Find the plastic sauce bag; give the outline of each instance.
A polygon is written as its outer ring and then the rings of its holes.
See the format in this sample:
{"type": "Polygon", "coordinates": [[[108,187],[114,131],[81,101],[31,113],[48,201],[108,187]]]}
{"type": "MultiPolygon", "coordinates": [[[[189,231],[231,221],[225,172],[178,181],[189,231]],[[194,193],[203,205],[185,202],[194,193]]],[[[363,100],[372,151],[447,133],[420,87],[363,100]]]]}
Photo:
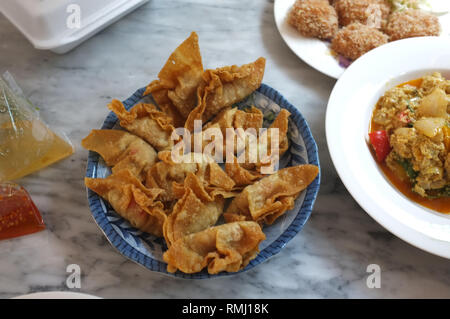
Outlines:
{"type": "Polygon", "coordinates": [[[10,73],[6,72],[0,79],[0,181],[14,180],[20,178],[43,168],[74,153],[74,148],[67,138],[64,139],[56,134],[40,119],[37,109],[26,99],[21,90],[15,82],[10,73]]]}
{"type": "Polygon", "coordinates": [[[0,240],[7,239],[38,232],[45,229],[45,225],[39,211],[24,188],[16,184],[7,182],[9,183],[0,183],[0,240]]]}

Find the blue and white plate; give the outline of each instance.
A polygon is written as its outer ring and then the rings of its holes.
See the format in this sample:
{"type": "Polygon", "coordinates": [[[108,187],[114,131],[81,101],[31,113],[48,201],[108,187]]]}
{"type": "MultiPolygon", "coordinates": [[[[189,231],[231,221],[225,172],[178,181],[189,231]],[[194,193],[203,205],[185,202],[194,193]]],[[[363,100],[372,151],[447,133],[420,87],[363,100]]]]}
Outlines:
{"type": "MultiPolygon", "coordinates": [[[[224,272],[214,275],[208,274],[206,270],[195,274],[185,274],[179,271],[173,274],[166,272],[167,265],[162,258],[162,254],[167,248],[164,240],[142,232],[134,228],[113,210],[109,203],[92,191],[87,189],[89,203],[94,219],[112,245],[128,258],[151,270],[178,277],[192,279],[198,279],[237,274],[224,272]]],[[[317,146],[306,121],[297,109],[286,100],[277,91],[262,83],[260,88],[244,100],[237,104],[239,108],[254,105],[262,111],[266,119],[273,119],[280,112],[281,108],[287,109],[291,114],[288,134],[290,141],[290,147],[280,160],[280,168],[309,163],[320,167],[317,146]]],[[[247,271],[276,254],[301,230],[311,213],[319,189],[320,177],[320,172],[318,176],[296,200],[294,209],[287,212],[272,225],[263,227],[267,239],[260,244],[260,252],[241,272],[247,271]]],[[[103,178],[110,174],[110,170],[99,155],[91,150],[89,154],[86,177],[103,178]]],[[[141,88],[124,102],[126,109],[130,109],[135,105],[141,102],[151,102],[150,97],[142,97],[146,88],[141,88]]],[[[120,128],[116,115],[111,112],[104,122],[102,129],[120,128]]],[[[264,127],[270,125],[270,120],[265,120],[264,127]]]]}

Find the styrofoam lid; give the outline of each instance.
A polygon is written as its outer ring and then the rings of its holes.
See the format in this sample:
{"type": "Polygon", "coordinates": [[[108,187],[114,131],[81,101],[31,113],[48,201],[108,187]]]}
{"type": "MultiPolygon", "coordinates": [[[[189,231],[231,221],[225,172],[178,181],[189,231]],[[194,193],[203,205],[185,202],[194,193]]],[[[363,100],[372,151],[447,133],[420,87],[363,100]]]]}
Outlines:
{"type": "Polygon", "coordinates": [[[0,3],[0,10],[27,38],[37,49],[53,49],[73,43],[90,36],[118,17],[144,3],[148,0],[62,0],[2,0],[0,3]]]}

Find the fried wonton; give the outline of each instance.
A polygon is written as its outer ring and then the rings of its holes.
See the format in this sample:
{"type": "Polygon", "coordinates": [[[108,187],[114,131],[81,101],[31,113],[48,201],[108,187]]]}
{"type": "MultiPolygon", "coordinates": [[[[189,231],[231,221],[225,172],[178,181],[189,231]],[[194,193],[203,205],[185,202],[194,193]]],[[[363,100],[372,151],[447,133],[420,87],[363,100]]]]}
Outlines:
{"type": "Polygon", "coordinates": [[[150,145],[140,138],[134,135],[121,130],[92,130],[88,136],[82,140],[81,145],[87,149],[99,153],[105,161],[107,165],[112,167],[113,173],[124,169],[129,170],[142,181],[145,177],[146,173],[157,160],[157,154],[154,149],[150,145]]]}
{"type": "MultiPolygon", "coordinates": [[[[186,187],[192,189],[200,200],[207,202],[215,201],[218,196],[225,198],[231,198],[236,196],[238,194],[234,190],[234,183],[232,179],[227,176],[227,180],[225,182],[219,183],[214,184],[209,180],[197,172],[197,174],[188,173],[185,180],[182,184],[174,182],[172,185],[173,194],[178,198],[181,198],[186,191],[186,187]],[[223,186],[216,186],[221,184],[223,186]]],[[[219,168],[221,171],[220,176],[224,173],[220,167],[219,168]]],[[[216,176],[215,179],[220,179],[221,177],[216,176]]]]}
{"type": "MultiPolygon", "coordinates": [[[[236,108],[227,107],[218,114],[208,123],[203,128],[204,133],[213,128],[222,134],[223,145],[214,146],[214,152],[221,150],[224,155],[227,153],[227,144],[234,147],[228,151],[234,153],[229,155],[238,154],[245,146],[245,140],[242,135],[246,133],[251,134],[257,137],[259,129],[262,128],[263,120],[263,113],[255,107],[252,107],[245,110],[240,110],[236,108]],[[243,140],[242,145],[239,149],[238,138],[243,140]]],[[[208,144],[213,143],[211,137],[205,136],[203,143],[203,149],[208,146],[208,144]]],[[[215,155],[215,153],[210,155],[215,155]]]]}
{"type": "Polygon", "coordinates": [[[252,128],[256,130],[262,127],[263,121],[263,115],[261,111],[255,107],[252,107],[244,110],[240,110],[236,107],[233,108],[229,107],[224,109],[220,112],[208,123],[204,126],[203,130],[210,128],[219,128],[224,136],[226,135],[226,128],[234,128],[232,129],[241,128],[245,129],[252,128]]]}
{"type": "Polygon", "coordinates": [[[289,146],[288,138],[287,136],[289,125],[289,118],[291,114],[290,112],[285,109],[281,109],[281,110],[277,116],[274,121],[270,126],[269,129],[276,128],[279,130],[279,135],[278,139],[279,143],[279,156],[283,155],[287,150],[289,146]]]}
{"type": "Polygon", "coordinates": [[[145,94],[152,94],[153,98],[161,109],[174,119],[174,124],[178,127],[182,127],[189,114],[197,104],[197,89],[202,81],[203,67],[202,60],[198,43],[198,35],[193,31],[190,36],[172,53],[164,66],[158,75],[158,79],[149,84],[146,89],[145,94]]]}
{"type": "Polygon", "coordinates": [[[199,100],[197,105],[188,116],[184,127],[191,131],[193,130],[195,120],[202,120],[206,122],[225,108],[231,106],[245,98],[258,88],[261,84],[265,68],[265,59],[261,57],[252,63],[246,64],[239,67],[235,65],[223,67],[213,70],[206,70],[203,74],[203,82],[199,89],[198,94],[199,100]]]}
{"type": "Polygon", "coordinates": [[[177,199],[173,194],[172,185],[173,182],[182,183],[189,172],[196,173],[198,169],[196,162],[184,163],[174,163],[170,158],[171,152],[167,151],[158,153],[158,157],[162,160],[155,164],[148,170],[145,182],[146,187],[153,188],[160,188],[164,190],[164,193],[160,197],[163,202],[169,202],[177,199]]]}
{"type": "Polygon", "coordinates": [[[246,220],[252,220],[262,224],[271,224],[288,210],[294,208],[294,201],[303,190],[315,179],[319,172],[318,166],[307,164],[282,169],[271,175],[265,177],[251,185],[247,186],[237,197],[235,197],[227,209],[224,215],[226,221],[230,222],[246,220]]]}
{"type": "MultiPolygon", "coordinates": [[[[216,224],[223,211],[225,199],[236,196],[236,194],[230,191],[234,188],[234,181],[221,169],[219,165],[210,158],[202,155],[195,164],[197,168],[195,172],[186,172],[186,178],[181,182],[173,181],[170,190],[172,196],[178,199],[172,211],[164,225],[164,235],[167,245],[169,246],[178,239],[184,236],[192,233],[201,231],[216,224]]],[[[159,157],[168,165],[172,167],[185,167],[183,163],[174,163],[169,156],[169,152],[162,152],[159,157]]],[[[188,160],[194,160],[192,154],[186,154],[188,160]]]]}
{"type": "Polygon", "coordinates": [[[230,178],[235,182],[235,188],[240,189],[244,187],[252,184],[264,176],[258,172],[254,170],[253,171],[245,168],[241,166],[236,157],[233,157],[234,161],[225,163],[225,171],[230,178]]]}
{"type": "Polygon", "coordinates": [[[234,188],[234,181],[221,169],[219,165],[210,158],[204,155],[200,154],[195,158],[193,153],[183,155],[179,162],[173,161],[169,151],[159,152],[158,156],[161,161],[157,163],[148,171],[146,179],[146,186],[162,188],[166,191],[160,196],[163,201],[168,202],[178,199],[174,192],[173,187],[174,183],[183,185],[186,177],[189,173],[193,173],[205,184],[204,188],[210,193],[215,190],[217,194],[221,193],[225,199],[236,195],[230,191],[234,188]]]}
{"type": "Polygon", "coordinates": [[[116,114],[120,121],[120,125],[129,131],[142,138],[159,151],[166,150],[170,150],[174,144],[171,135],[174,128],[171,118],[164,113],[158,110],[155,105],[142,103],[136,105],[128,112],[120,100],[113,100],[107,107],[116,114]]]}
{"type": "Polygon", "coordinates": [[[288,150],[289,144],[287,133],[288,133],[290,112],[285,109],[281,109],[281,110],[269,128],[260,135],[258,141],[258,160],[256,163],[256,170],[265,174],[273,173],[282,155],[288,150]],[[278,130],[278,135],[271,132],[272,129],[278,130]],[[265,147],[266,151],[264,155],[262,151],[265,147]]]}
{"type": "Polygon", "coordinates": [[[99,178],[85,178],[85,185],[93,191],[109,202],[116,212],[125,219],[129,221],[132,226],[138,229],[152,234],[159,237],[163,236],[163,225],[167,217],[163,209],[162,203],[157,200],[159,195],[164,191],[157,188],[148,189],[128,170],[121,170],[103,179],[99,178]]]}
{"type": "Polygon", "coordinates": [[[195,273],[200,271],[207,266],[208,274],[216,274],[222,271],[232,272],[236,272],[245,267],[251,260],[255,258],[258,252],[258,246],[266,237],[257,223],[249,221],[244,221],[225,224],[209,228],[200,232],[194,233],[181,238],[174,242],[168,250],[164,253],[163,258],[168,264],[167,270],[170,272],[175,272],[179,270],[185,273],[195,273]]]}
{"type": "Polygon", "coordinates": [[[244,110],[238,110],[236,113],[234,120],[233,127],[236,128],[242,128],[245,130],[249,128],[251,128],[258,129],[262,127],[264,117],[262,112],[257,108],[253,106],[251,106],[251,107],[244,110]]]}
{"type": "Polygon", "coordinates": [[[163,227],[164,233],[164,237],[168,246],[169,246],[177,240],[187,235],[201,231],[215,225],[219,218],[223,212],[224,204],[224,198],[221,196],[215,196],[214,200],[210,202],[210,196],[204,190],[199,179],[191,173],[186,177],[196,180],[197,184],[192,188],[189,186],[185,185],[183,196],[178,200],[163,227]],[[195,192],[200,192],[199,196],[195,192]]]}

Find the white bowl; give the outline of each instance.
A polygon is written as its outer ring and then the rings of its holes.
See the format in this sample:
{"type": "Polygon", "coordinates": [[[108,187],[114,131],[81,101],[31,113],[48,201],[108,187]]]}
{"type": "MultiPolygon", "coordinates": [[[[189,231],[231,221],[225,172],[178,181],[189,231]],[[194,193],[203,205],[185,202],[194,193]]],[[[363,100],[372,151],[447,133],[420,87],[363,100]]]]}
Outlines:
{"type": "Polygon", "coordinates": [[[331,93],[326,114],[326,137],[332,159],[340,177],[350,193],[364,210],[378,222],[395,235],[415,246],[429,252],[450,259],[450,214],[441,214],[420,205],[410,200],[396,189],[386,178],[375,161],[367,144],[369,124],[374,106],[385,91],[401,83],[438,71],[442,73],[446,78],[450,78],[450,39],[441,37],[422,37],[402,40],[390,43],[371,51],[354,62],[340,78],[331,93]]]}

